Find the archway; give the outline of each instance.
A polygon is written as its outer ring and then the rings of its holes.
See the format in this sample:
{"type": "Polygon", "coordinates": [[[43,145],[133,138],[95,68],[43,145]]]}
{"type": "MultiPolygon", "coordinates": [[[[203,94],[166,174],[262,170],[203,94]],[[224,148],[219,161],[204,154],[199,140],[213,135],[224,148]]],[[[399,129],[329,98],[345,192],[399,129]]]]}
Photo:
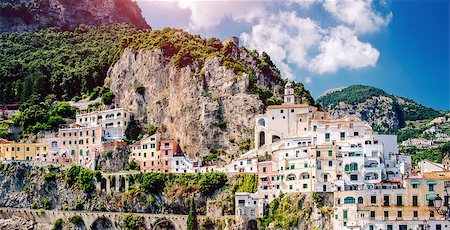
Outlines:
{"type": "Polygon", "coordinates": [[[249,221],[247,225],[247,230],[258,230],[258,224],[256,220],[253,219],[249,221]]]}
{"type": "Polygon", "coordinates": [[[90,230],[113,230],[114,228],[113,222],[109,219],[105,217],[98,217],[91,226],[90,230]]]}
{"type": "Polygon", "coordinates": [[[101,184],[101,190],[102,190],[106,191],[106,187],[108,186],[106,186],[107,182],[106,184],[106,178],[102,177],[100,182],[101,184]]]}
{"type": "Polygon", "coordinates": [[[124,192],[125,190],[125,178],[122,176],[120,176],[119,179],[119,190],[120,192],[124,192]]]}
{"type": "Polygon", "coordinates": [[[216,227],[214,223],[210,220],[209,220],[204,223],[202,225],[203,228],[202,229],[208,230],[212,230],[216,229],[216,227]]]}
{"type": "Polygon", "coordinates": [[[259,147],[260,147],[265,144],[265,132],[263,131],[262,130],[259,134],[259,147]]]}
{"type": "Polygon", "coordinates": [[[176,230],[175,226],[170,220],[166,219],[159,219],[154,225],[153,230],[176,230]]]}
{"type": "Polygon", "coordinates": [[[272,138],[272,142],[276,142],[276,141],[280,140],[280,137],[276,135],[273,135],[272,138]]]}

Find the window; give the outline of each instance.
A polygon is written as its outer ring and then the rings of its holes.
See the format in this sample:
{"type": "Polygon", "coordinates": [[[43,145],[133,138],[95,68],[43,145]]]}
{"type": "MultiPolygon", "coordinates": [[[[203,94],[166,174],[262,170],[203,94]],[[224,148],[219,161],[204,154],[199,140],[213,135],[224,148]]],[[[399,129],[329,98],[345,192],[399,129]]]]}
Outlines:
{"type": "Polygon", "coordinates": [[[143,149],[148,149],[148,147],[145,143],[143,146],[143,149]]]}
{"type": "Polygon", "coordinates": [[[308,168],[308,163],[304,163],[304,168],[308,168]]]}
{"type": "Polygon", "coordinates": [[[416,188],[414,189],[418,188],[418,184],[414,184],[413,183],[412,188],[416,188]]]}
{"type": "Polygon", "coordinates": [[[375,218],[375,211],[371,211],[370,213],[370,217],[373,218],[375,218]]]}
{"type": "Polygon", "coordinates": [[[397,211],[397,217],[401,218],[402,216],[402,211],[397,211]]]}
{"type": "Polygon", "coordinates": [[[417,219],[418,215],[418,211],[413,211],[413,217],[416,217],[417,219]]]}
{"type": "Polygon", "coordinates": [[[430,184],[428,185],[429,187],[429,191],[434,191],[434,184],[430,184]]]}
{"type": "Polygon", "coordinates": [[[435,211],[430,211],[430,216],[429,214],[430,218],[434,218],[435,217],[434,212],[435,211]]]}
{"type": "Polygon", "coordinates": [[[20,151],[20,147],[17,147],[17,151],[20,151]]]}
{"type": "Polygon", "coordinates": [[[351,197],[346,197],[344,200],[344,204],[354,204],[355,202],[355,198],[351,197]]]}
{"type": "Polygon", "coordinates": [[[363,197],[358,197],[358,204],[363,204],[363,197]]]}
{"type": "Polygon", "coordinates": [[[317,164],[317,169],[320,170],[322,169],[321,165],[321,161],[318,161],[317,164]]]}
{"type": "Polygon", "coordinates": [[[348,212],[349,211],[345,210],[343,212],[343,218],[346,219],[348,218],[348,212]]]}
{"type": "Polygon", "coordinates": [[[402,196],[397,196],[397,206],[403,206],[402,200],[402,196]]]}
{"type": "Polygon", "coordinates": [[[393,225],[387,225],[387,230],[393,230],[393,225]]]}
{"type": "Polygon", "coordinates": [[[289,185],[289,189],[292,190],[293,189],[293,185],[289,185]]]}
{"type": "Polygon", "coordinates": [[[308,185],[306,184],[304,184],[302,185],[303,189],[307,189],[308,187],[308,185]]]}
{"type": "Polygon", "coordinates": [[[413,203],[412,206],[418,206],[418,196],[413,196],[412,199],[413,202],[411,203],[413,203]]]}
{"type": "Polygon", "coordinates": [[[371,196],[371,204],[376,204],[376,196],[371,196]]]}
{"type": "Polygon", "coordinates": [[[290,169],[292,170],[295,169],[295,165],[290,165],[290,169]]]}
{"type": "MultiPolygon", "coordinates": [[[[29,147],[26,147],[26,151],[28,152],[29,151],[29,147]]],[[[38,148],[40,147],[36,147],[38,148]]],[[[39,150],[40,149],[38,149],[38,150],[39,150]]]]}
{"type": "Polygon", "coordinates": [[[280,113],[283,113],[283,110],[280,110],[280,113]]]}
{"type": "Polygon", "coordinates": [[[329,161],[328,164],[329,167],[332,167],[333,163],[333,161],[329,161]]]}
{"type": "Polygon", "coordinates": [[[316,157],[320,157],[321,153],[322,152],[318,151],[316,153],[316,157]]]}
{"type": "Polygon", "coordinates": [[[330,141],[330,133],[325,133],[325,141],[330,141]]]}
{"type": "Polygon", "coordinates": [[[267,170],[266,167],[263,167],[262,169],[263,173],[266,173],[267,170]]]}
{"type": "Polygon", "coordinates": [[[383,206],[389,206],[389,196],[387,196],[385,195],[383,199],[383,206]]]}
{"type": "Polygon", "coordinates": [[[79,136],[82,137],[82,132],[80,130],[79,136]]]}
{"type": "Polygon", "coordinates": [[[146,158],[147,157],[147,153],[145,151],[144,153],[144,157],[146,158]]]}
{"type": "Polygon", "coordinates": [[[358,175],[350,175],[350,180],[353,181],[357,181],[358,179],[358,175]]]}
{"type": "Polygon", "coordinates": [[[384,211],[384,217],[387,218],[389,217],[389,212],[388,211],[384,211]]]}
{"type": "Polygon", "coordinates": [[[359,136],[359,132],[354,132],[354,136],[359,136]]]}
{"type": "Polygon", "coordinates": [[[369,225],[369,230],[374,230],[374,226],[373,225],[369,225]]]}
{"type": "Polygon", "coordinates": [[[155,144],[151,143],[153,144],[150,144],[150,148],[154,149],[155,148],[155,144]]]}
{"type": "Polygon", "coordinates": [[[328,152],[328,156],[331,157],[332,157],[332,150],[329,150],[328,152]]]}
{"type": "Polygon", "coordinates": [[[340,138],[341,140],[345,140],[345,132],[340,132],[340,138]]]}

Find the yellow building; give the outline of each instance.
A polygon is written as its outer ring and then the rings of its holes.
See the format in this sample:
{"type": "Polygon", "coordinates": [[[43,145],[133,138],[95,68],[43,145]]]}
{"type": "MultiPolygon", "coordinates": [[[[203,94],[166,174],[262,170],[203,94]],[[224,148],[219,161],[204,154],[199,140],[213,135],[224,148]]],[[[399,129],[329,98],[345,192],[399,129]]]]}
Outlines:
{"type": "Polygon", "coordinates": [[[6,143],[0,144],[0,159],[3,160],[25,160],[29,161],[34,160],[41,154],[47,154],[47,150],[48,148],[46,143],[23,143],[9,142],[11,143],[6,143]]]}

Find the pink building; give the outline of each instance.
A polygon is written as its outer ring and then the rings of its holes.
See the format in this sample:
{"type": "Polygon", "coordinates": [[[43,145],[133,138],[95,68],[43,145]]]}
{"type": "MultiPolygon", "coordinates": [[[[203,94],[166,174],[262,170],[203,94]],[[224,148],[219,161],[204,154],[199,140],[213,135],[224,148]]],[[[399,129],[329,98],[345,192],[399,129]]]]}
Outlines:
{"type": "Polygon", "coordinates": [[[279,189],[279,185],[281,180],[277,165],[277,163],[271,161],[267,161],[265,162],[259,162],[258,165],[258,172],[259,188],[263,190],[274,190],[279,189]]]}
{"type": "Polygon", "coordinates": [[[161,172],[171,172],[174,162],[173,163],[174,157],[180,156],[184,156],[177,142],[172,140],[165,140],[160,142],[160,148],[159,146],[160,152],[160,158],[161,172]]]}

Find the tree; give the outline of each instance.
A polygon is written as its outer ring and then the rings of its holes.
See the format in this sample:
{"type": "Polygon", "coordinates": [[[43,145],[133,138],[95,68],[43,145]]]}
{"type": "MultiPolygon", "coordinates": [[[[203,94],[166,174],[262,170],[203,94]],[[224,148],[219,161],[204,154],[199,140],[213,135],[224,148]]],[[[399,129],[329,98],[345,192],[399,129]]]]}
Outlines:
{"type": "Polygon", "coordinates": [[[190,208],[188,217],[187,222],[187,230],[198,230],[198,223],[196,211],[195,205],[194,198],[191,198],[190,204],[190,208]]]}
{"type": "Polygon", "coordinates": [[[105,105],[109,105],[113,103],[112,102],[115,97],[115,95],[111,92],[109,91],[105,93],[102,96],[102,101],[105,105]]]}

